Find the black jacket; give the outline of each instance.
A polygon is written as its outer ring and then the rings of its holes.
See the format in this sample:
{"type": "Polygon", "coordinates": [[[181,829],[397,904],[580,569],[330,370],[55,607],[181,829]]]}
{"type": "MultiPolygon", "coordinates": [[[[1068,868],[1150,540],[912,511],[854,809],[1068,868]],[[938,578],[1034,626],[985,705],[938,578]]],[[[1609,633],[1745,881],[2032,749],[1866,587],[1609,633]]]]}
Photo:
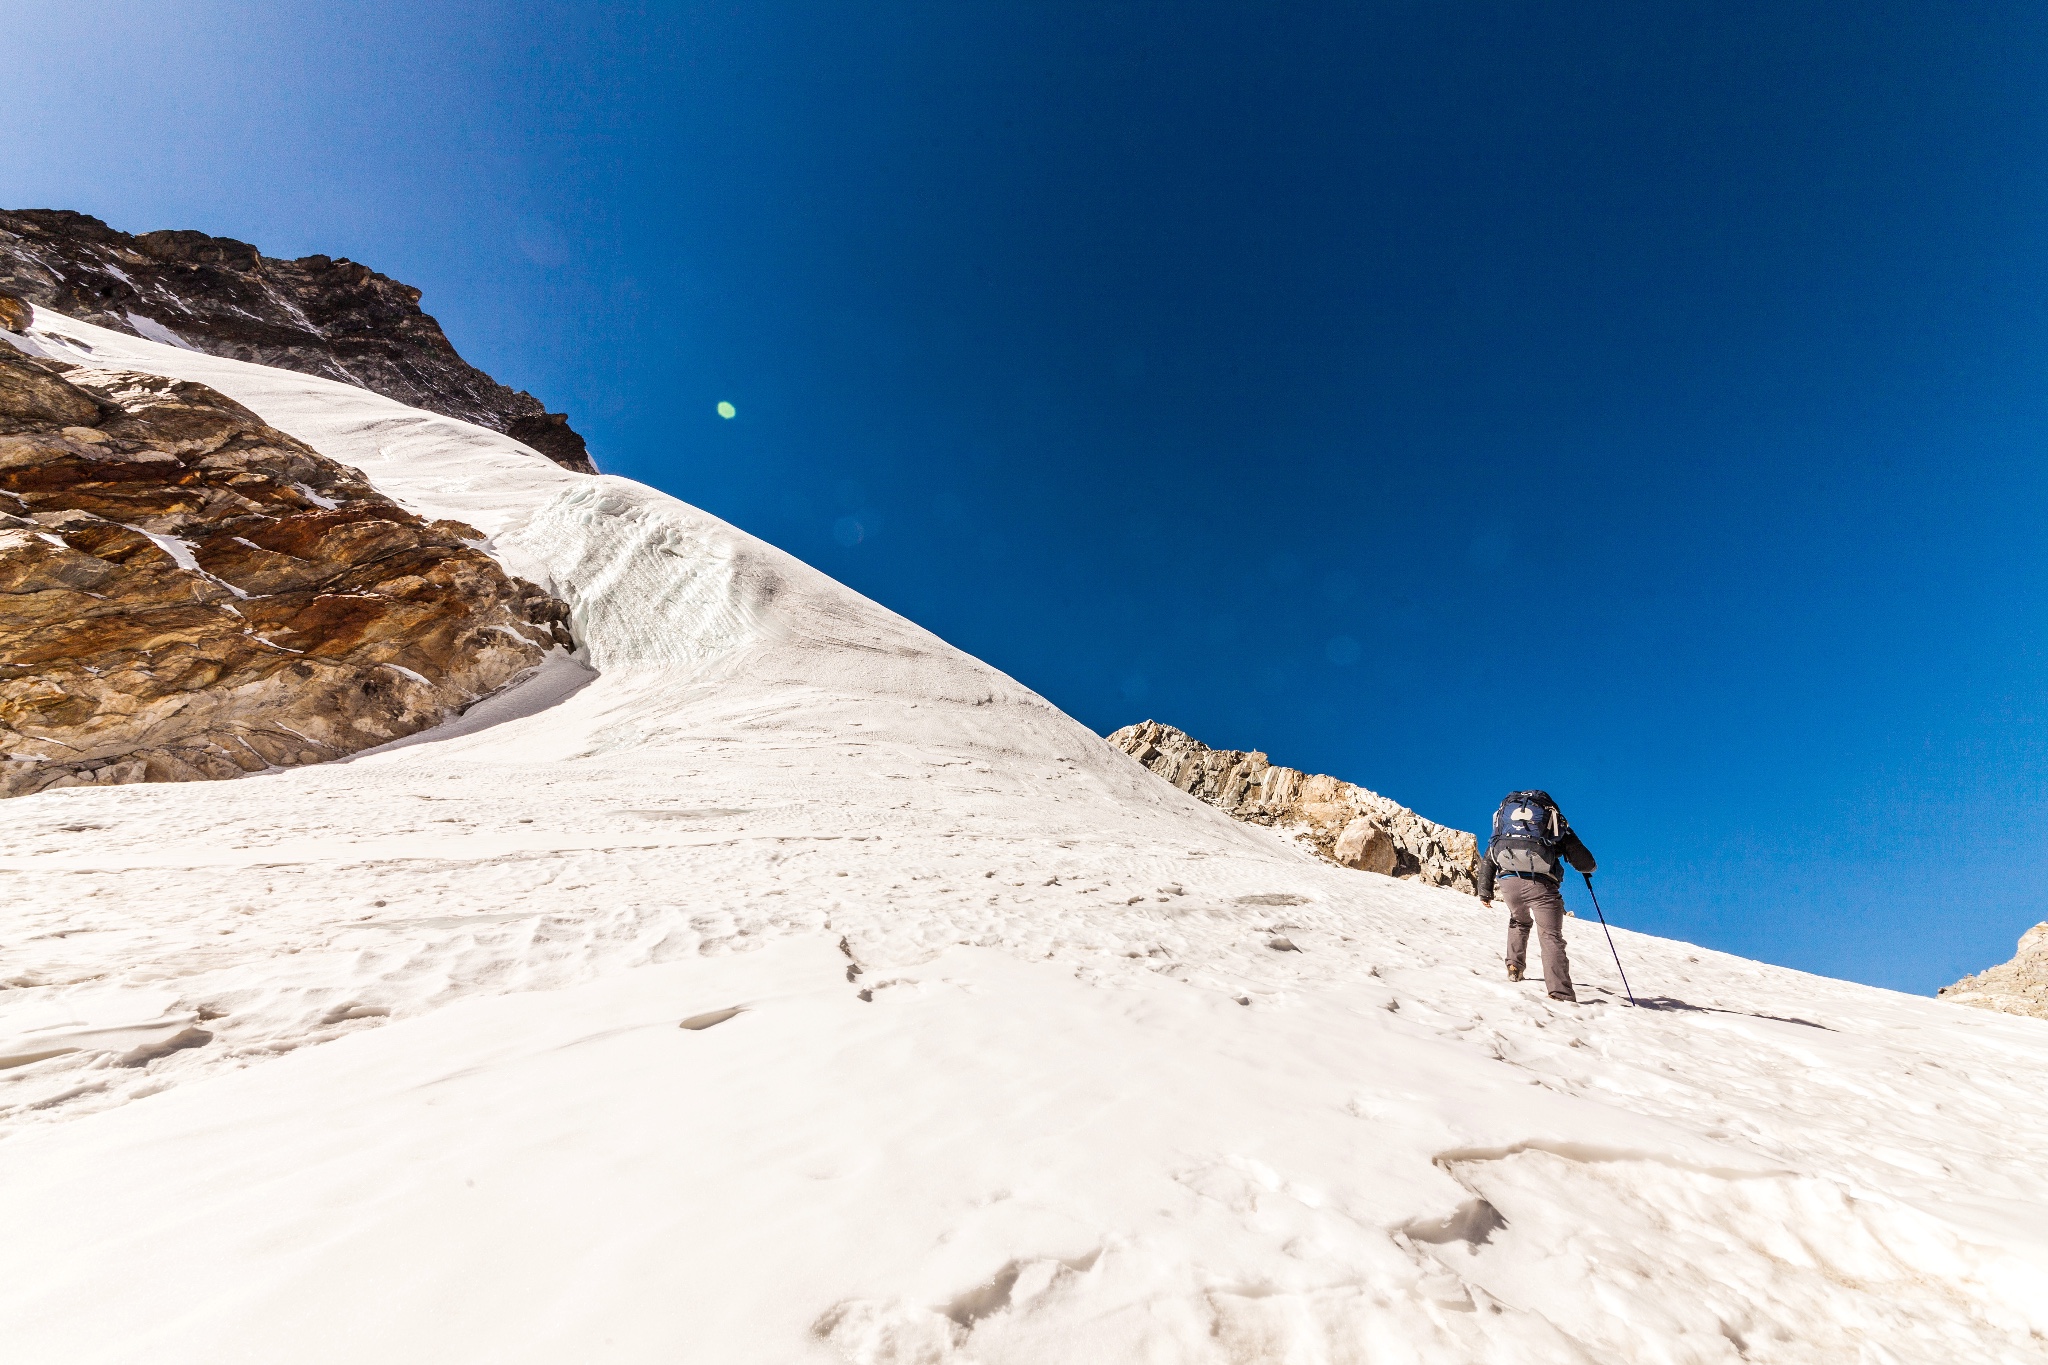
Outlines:
{"type": "MultiPolygon", "coordinates": [[[[1573,867],[1585,873],[1596,871],[1595,858],[1567,823],[1555,852],[1573,867]]],[[[1495,860],[1498,848],[1491,844],[1480,855],[1477,882],[1477,894],[1482,901],[1491,902],[1498,872],[1495,860]]],[[[1561,870],[1553,858],[1550,873],[1536,872],[1534,878],[1555,889],[1561,878],[1561,870]]]]}

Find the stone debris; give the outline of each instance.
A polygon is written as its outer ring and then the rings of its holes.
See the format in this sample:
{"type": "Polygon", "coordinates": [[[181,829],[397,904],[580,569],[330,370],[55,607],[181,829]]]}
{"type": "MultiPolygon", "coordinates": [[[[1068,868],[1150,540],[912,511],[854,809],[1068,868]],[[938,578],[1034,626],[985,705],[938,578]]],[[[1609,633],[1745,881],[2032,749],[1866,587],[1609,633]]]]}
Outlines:
{"type": "MultiPolygon", "coordinates": [[[[462,359],[435,319],[418,308],[421,291],[349,260],[316,255],[290,260],[265,257],[248,243],[191,231],[119,232],[94,217],[66,210],[0,211],[0,291],[91,324],[212,354],[339,380],[433,412],[467,420],[511,436],[566,468],[596,473],[582,437],[532,395],[500,384],[462,359]]],[[[6,305],[0,303],[0,324],[19,332],[24,326],[5,322],[6,305]]]]}
{"type": "Polygon", "coordinates": [[[66,786],[218,778],[336,758],[432,727],[535,667],[556,647],[573,647],[565,604],[508,574],[482,548],[483,534],[457,521],[425,521],[376,491],[358,471],[328,459],[204,384],[32,358],[0,341],[0,797],[66,786]]]}
{"type": "Polygon", "coordinates": [[[2014,958],[1938,991],[1940,997],[1954,1002],[2007,1013],[2048,1019],[2048,921],[2044,921],[2021,935],[2014,958]]]}
{"type": "Polygon", "coordinates": [[[1264,753],[1212,749],[1173,727],[1149,720],[1109,734],[1107,741],[1174,785],[1244,821],[1276,828],[1316,854],[1340,865],[1473,893],[1475,889],[1477,842],[1473,834],[1437,824],[1387,798],[1340,779],[1271,764],[1264,753]]]}

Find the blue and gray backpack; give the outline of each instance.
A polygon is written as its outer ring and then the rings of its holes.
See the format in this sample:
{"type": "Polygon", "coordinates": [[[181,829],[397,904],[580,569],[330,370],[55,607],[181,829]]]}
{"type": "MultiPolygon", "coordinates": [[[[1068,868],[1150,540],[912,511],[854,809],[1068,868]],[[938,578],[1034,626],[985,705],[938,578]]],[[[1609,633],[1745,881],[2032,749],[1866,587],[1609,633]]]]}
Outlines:
{"type": "Polygon", "coordinates": [[[1569,827],[1554,801],[1543,791],[1510,792],[1496,812],[1488,852],[1498,870],[1505,874],[1532,875],[1554,880],[1561,876],[1559,850],[1569,827]]]}

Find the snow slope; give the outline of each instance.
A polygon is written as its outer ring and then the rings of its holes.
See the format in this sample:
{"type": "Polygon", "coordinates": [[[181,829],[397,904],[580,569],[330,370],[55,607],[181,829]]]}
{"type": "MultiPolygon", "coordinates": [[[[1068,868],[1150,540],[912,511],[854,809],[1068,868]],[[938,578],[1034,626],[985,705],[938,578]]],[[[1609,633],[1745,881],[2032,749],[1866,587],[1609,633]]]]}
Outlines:
{"type": "Polygon", "coordinates": [[[1327,866],[1174,790],[1010,679],[716,518],[623,479],[573,476],[496,434],[333,383],[162,346],[39,313],[49,354],[204,380],[426,513],[471,521],[510,565],[568,598],[585,651],[443,729],[346,762],[227,783],[60,790],[0,804],[0,980],[0,1355],[11,1362],[1046,1362],[2048,1361],[2048,1025],[1802,975],[1618,930],[1634,983],[1657,1007],[1629,1010],[1596,933],[1571,925],[1583,1009],[1558,1008],[1500,973],[1501,918],[1464,896],[1327,866]]]}

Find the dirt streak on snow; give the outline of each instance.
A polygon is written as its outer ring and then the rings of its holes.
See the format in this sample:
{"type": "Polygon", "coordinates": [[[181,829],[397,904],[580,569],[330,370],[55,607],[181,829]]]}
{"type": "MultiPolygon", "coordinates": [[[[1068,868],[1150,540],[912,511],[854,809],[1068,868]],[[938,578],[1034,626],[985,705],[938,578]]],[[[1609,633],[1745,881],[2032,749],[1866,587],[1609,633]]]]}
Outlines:
{"type": "Polygon", "coordinates": [[[225,783],[55,791],[0,804],[0,872],[9,888],[0,1050],[0,1220],[0,1307],[10,1361],[631,1361],[1080,1362],[2048,1360],[2048,1025],[1815,978],[1618,930],[1648,1009],[1628,1010],[1600,943],[1574,925],[1582,1010],[1500,978],[1501,924],[1468,897],[1326,866],[1171,789],[1015,682],[718,519],[625,480],[572,475],[499,435],[327,381],[181,351],[39,313],[42,350],[209,382],[425,514],[469,520],[507,562],[571,602],[583,651],[442,730],[345,762],[225,783]]]}

